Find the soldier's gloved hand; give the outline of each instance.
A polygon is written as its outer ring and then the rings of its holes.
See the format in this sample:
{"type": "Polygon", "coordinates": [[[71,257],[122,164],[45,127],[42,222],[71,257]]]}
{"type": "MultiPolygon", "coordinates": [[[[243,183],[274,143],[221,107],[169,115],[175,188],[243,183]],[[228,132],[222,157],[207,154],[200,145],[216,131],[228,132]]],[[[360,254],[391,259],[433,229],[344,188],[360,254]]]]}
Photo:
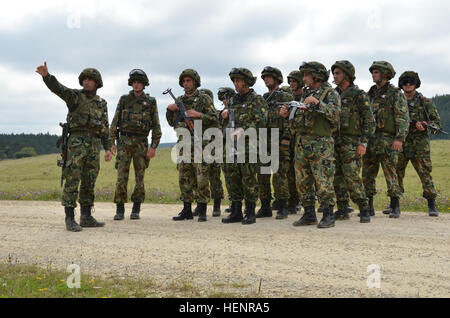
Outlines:
{"type": "Polygon", "coordinates": [[[115,145],[114,144],[111,148],[111,150],[110,150],[113,156],[117,153],[116,152],[117,149],[115,145]]]}
{"type": "Polygon", "coordinates": [[[47,76],[48,74],[48,68],[45,60],[44,65],[42,65],[37,67],[36,72],[42,76],[43,77],[47,76]]]}
{"type": "Polygon", "coordinates": [[[105,161],[108,162],[112,159],[113,155],[111,151],[112,150],[108,150],[105,155],[105,161]]]}
{"type": "Polygon", "coordinates": [[[312,96],[308,96],[304,101],[304,104],[307,105],[312,104],[317,105],[319,102],[319,100],[312,96]]]}
{"type": "Polygon", "coordinates": [[[201,118],[202,115],[203,114],[193,109],[191,109],[186,111],[187,115],[191,118],[201,118]]]}
{"type": "Polygon", "coordinates": [[[147,152],[147,158],[150,159],[155,157],[156,150],[154,148],[150,147],[147,152]]]}

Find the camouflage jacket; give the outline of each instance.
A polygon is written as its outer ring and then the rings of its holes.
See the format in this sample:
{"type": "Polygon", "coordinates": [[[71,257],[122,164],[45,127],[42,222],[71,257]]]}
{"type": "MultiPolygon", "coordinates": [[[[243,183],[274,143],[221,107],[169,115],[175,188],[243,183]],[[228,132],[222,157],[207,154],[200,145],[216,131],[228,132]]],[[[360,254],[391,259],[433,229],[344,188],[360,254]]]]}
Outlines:
{"type": "Polygon", "coordinates": [[[394,136],[396,140],[404,141],[408,132],[409,122],[409,117],[406,99],[400,89],[387,82],[384,86],[378,89],[376,85],[372,86],[368,93],[370,101],[376,122],[376,132],[385,133],[394,136]]]}
{"type": "Polygon", "coordinates": [[[110,127],[110,132],[111,144],[115,143],[117,128],[119,128],[120,132],[125,132],[143,135],[143,136],[148,137],[150,130],[152,130],[152,134],[151,147],[155,149],[158,147],[162,135],[159,118],[156,99],[145,93],[138,97],[135,96],[135,95],[132,89],[127,95],[122,95],[117,106],[113,120],[110,127]]]}
{"type": "MultiPolygon", "coordinates": [[[[409,112],[409,117],[411,121],[425,121],[430,124],[439,128],[441,128],[441,121],[436,107],[431,99],[425,97],[417,91],[413,98],[407,101],[408,108],[409,112]]],[[[409,134],[419,134],[426,135],[430,133],[426,130],[423,132],[418,131],[415,127],[416,126],[411,124],[409,134]]]]}
{"type": "Polygon", "coordinates": [[[341,100],[340,126],[339,135],[358,136],[360,144],[367,144],[370,136],[374,134],[375,130],[375,119],[370,104],[368,95],[356,85],[351,85],[342,92],[338,86],[335,90],[340,94],[341,100]]]}
{"type": "MultiPolygon", "coordinates": [[[[210,97],[205,94],[201,94],[197,89],[194,94],[191,96],[182,95],[177,98],[178,100],[182,101],[187,111],[188,110],[193,109],[202,114],[200,118],[194,120],[202,120],[202,135],[205,131],[205,130],[211,127],[219,127],[218,114],[216,110],[210,97]]],[[[167,109],[166,114],[166,118],[170,126],[173,127],[177,116],[180,111],[173,112],[167,109]]],[[[184,121],[180,120],[177,127],[173,128],[188,128],[186,123],[184,121]]],[[[204,140],[203,145],[208,144],[204,140]]],[[[193,132],[191,132],[191,136],[193,137],[193,132]]]]}
{"type": "Polygon", "coordinates": [[[69,111],[67,116],[67,120],[69,127],[69,132],[82,131],[89,131],[100,138],[104,149],[108,151],[111,147],[109,135],[109,123],[107,107],[107,102],[97,95],[93,96],[88,95],[84,89],[70,89],[59,83],[55,76],[49,74],[43,78],[43,81],[50,90],[65,101],[69,111]]]}
{"type": "Polygon", "coordinates": [[[314,90],[304,88],[300,102],[303,102],[308,96],[312,96],[318,99],[317,110],[309,110],[303,111],[298,108],[296,112],[291,124],[291,128],[295,135],[304,135],[318,137],[323,137],[332,136],[333,132],[338,129],[341,103],[339,94],[334,90],[328,82],[321,85],[318,89],[314,90]]]}

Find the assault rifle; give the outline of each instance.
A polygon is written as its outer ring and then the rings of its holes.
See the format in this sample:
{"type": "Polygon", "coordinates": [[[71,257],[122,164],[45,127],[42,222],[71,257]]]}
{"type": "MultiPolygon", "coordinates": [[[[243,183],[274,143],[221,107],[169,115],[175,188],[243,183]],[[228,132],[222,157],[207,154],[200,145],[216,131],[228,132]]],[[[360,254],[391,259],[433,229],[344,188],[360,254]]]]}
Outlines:
{"type": "Polygon", "coordinates": [[[60,122],[59,124],[62,128],[62,136],[57,140],[56,145],[57,149],[61,148],[61,159],[57,159],[57,166],[62,167],[61,182],[61,186],[62,188],[64,177],[64,170],[66,166],[67,158],[67,152],[68,138],[69,132],[67,123],[62,123],[60,122]]]}
{"type": "Polygon", "coordinates": [[[325,113],[320,108],[319,104],[316,105],[312,104],[307,105],[303,103],[296,101],[292,101],[288,102],[277,102],[276,105],[280,108],[284,105],[286,105],[290,113],[288,119],[291,120],[293,119],[297,110],[301,107],[305,107],[310,111],[315,111],[321,113],[325,113]]]}
{"type": "Polygon", "coordinates": [[[175,103],[178,107],[179,111],[174,123],[174,129],[176,129],[178,125],[178,123],[182,120],[187,124],[188,128],[192,133],[193,129],[193,120],[187,114],[186,108],[185,107],[182,101],[178,100],[173,94],[171,90],[171,88],[169,88],[162,93],[163,95],[168,94],[174,99],[175,103]]]}
{"type": "MultiPolygon", "coordinates": [[[[431,124],[429,124],[425,122],[425,125],[422,121],[422,123],[432,134],[437,135],[441,133],[449,135],[448,134],[448,133],[440,128],[435,126],[431,124]]],[[[416,123],[419,121],[415,120],[410,120],[410,126],[416,128],[416,123]]]]}

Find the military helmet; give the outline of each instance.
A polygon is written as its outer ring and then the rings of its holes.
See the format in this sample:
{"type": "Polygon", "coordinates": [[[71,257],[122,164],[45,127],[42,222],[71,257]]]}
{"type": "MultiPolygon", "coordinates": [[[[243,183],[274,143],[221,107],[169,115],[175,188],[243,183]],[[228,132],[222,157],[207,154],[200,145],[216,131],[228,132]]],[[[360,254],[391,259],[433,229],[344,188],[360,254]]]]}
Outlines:
{"type": "Polygon", "coordinates": [[[94,80],[97,84],[97,88],[101,88],[103,85],[102,78],[100,73],[97,69],[93,68],[85,68],[80,74],[78,78],[79,78],[79,83],[82,87],[82,83],[85,78],[89,78],[94,80]]]}
{"type": "Polygon", "coordinates": [[[341,69],[350,79],[350,83],[351,81],[353,83],[355,79],[355,69],[351,62],[350,62],[346,60],[340,60],[342,61],[337,61],[332,65],[331,69],[332,73],[336,67],[341,69]]]}
{"type": "Polygon", "coordinates": [[[396,73],[393,67],[389,62],[383,61],[374,61],[369,70],[372,73],[374,69],[376,69],[380,71],[383,74],[387,75],[389,78],[388,80],[392,79],[395,75],[396,73]]]}
{"type": "Polygon", "coordinates": [[[234,78],[240,78],[247,82],[251,88],[256,82],[257,78],[253,76],[253,75],[250,70],[249,70],[245,68],[232,68],[229,74],[230,79],[233,81],[234,78]]]}
{"type": "Polygon", "coordinates": [[[199,91],[204,94],[208,95],[211,99],[212,101],[214,100],[214,96],[212,91],[208,89],[204,88],[202,89],[199,90],[199,91]]]}
{"type": "Polygon", "coordinates": [[[230,97],[236,94],[234,89],[229,87],[220,87],[217,94],[218,95],[218,99],[221,101],[230,97]]]}
{"type": "Polygon", "coordinates": [[[283,76],[281,71],[277,68],[269,66],[266,66],[263,70],[261,74],[261,77],[264,81],[264,77],[267,76],[271,76],[277,81],[279,86],[283,81],[283,76]]]}
{"type": "Polygon", "coordinates": [[[280,89],[285,92],[288,93],[292,93],[290,86],[286,85],[282,86],[281,85],[280,89]]]}
{"type": "Polygon", "coordinates": [[[301,71],[295,70],[291,72],[290,72],[288,76],[287,77],[289,83],[290,79],[293,79],[297,81],[301,87],[304,86],[303,77],[303,73],[301,71]]]}
{"type": "Polygon", "coordinates": [[[420,87],[421,83],[418,73],[413,71],[404,71],[399,78],[398,85],[401,89],[404,84],[404,83],[408,82],[414,85],[416,89],[420,87]]]}
{"type": "Polygon", "coordinates": [[[150,85],[149,84],[149,80],[146,74],[143,70],[139,69],[132,69],[129,74],[128,85],[131,86],[134,81],[138,81],[142,83],[146,86],[150,85]]]}
{"type": "Polygon", "coordinates": [[[196,85],[196,87],[200,87],[201,86],[201,82],[199,74],[193,69],[187,69],[183,70],[179,77],[179,84],[182,88],[183,87],[182,82],[183,78],[187,76],[191,77],[194,81],[196,85]]]}
{"type": "Polygon", "coordinates": [[[329,70],[327,71],[326,67],[321,63],[313,61],[311,62],[303,62],[299,68],[299,69],[303,74],[307,73],[311,73],[313,78],[322,82],[327,82],[330,74],[329,70]]]}

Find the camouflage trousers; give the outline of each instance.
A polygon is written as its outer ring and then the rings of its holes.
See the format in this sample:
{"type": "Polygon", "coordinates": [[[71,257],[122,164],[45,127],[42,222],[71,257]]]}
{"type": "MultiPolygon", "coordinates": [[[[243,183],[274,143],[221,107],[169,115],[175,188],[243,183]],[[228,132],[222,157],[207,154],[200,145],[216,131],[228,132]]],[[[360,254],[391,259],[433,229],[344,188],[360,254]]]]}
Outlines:
{"type": "Polygon", "coordinates": [[[376,133],[370,140],[367,148],[367,152],[363,159],[363,165],[362,172],[363,182],[367,197],[373,197],[376,193],[376,178],[378,174],[380,163],[382,167],[386,181],[388,191],[387,193],[389,197],[400,197],[402,193],[398,181],[396,169],[399,151],[392,150],[392,144],[394,141],[394,136],[382,133],[376,133]]]}
{"type": "Polygon", "coordinates": [[[131,161],[133,164],[135,175],[135,187],[131,197],[132,202],[144,202],[145,198],[145,190],[144,181],[145,171],[149,164],[150,159],[147,159],[148,141],[146,137],[135,137],[121,136],[118,142],[117,156],[115,166],[118,173],[114,201],[116,203],[124,203],[128,202],[127,195],[127,190],[131,161]]]}
{"type": "Polygon", "coordinates": [[[332,137],[299,136],[296,146],[295,159],[296,182],[302,205],[304,207],[314,206],[315,203],[316,191],[319,202],[325,208],[335,206],[335,196],[333,184],[335,171],[334,152],[334,141],[332,137]]]}
{"type": "Polygon", "coordinates": [[[223,187],[221,179],[221,165],[223,164],[217,163],[213,163],[209,165],[208,175],[210,184],[210,186],[211,198],[215,200],[218,199],[222,199],[224,198],[224,194],[223,187]]]}
{"type": "Polygon", "coordinates": [[[253,203],[257,201],[258,197],[258,183],[257,179],[258,165],[257,163],[227,163],[227,171],[229,172],[230,184],[230,195],[231,201],[240,201],[244,200],[249,203],[253,203]]]}
{"type": "MultiPolygon", "coordinates": [[[[278,171],[272,174],[263,174],[259,173],[257,174],[258,180],[258,186],[259,196],[260,200],[272,200],[271,190],[271,186],[270,181],[272,175],[272,183],[274,190],[274,196],[276,200],[284,200],[289,198],[289,188],[287,175],[289,170],[289,157],[280,157],[278,171]]],[[[260,165],[263,166],[269,167],[271,164],[260,165]]]]}
{"type": "Polygon", "coordinates": [[[295,168],[295,143],[291,138],[290,151],[289,166],[287,176],[288,181],[289,201],[289,206],[296,206],[299,202],[300,201],[296,183],[295,168]]]}
{"type": "Polygon", "coordinates": [[[228,198],[231,202],[231,177],[231,173],[229,170],[231,166],[232,165],[224,163],[220,166],[222,166],[222,170],[224,175],[225,182],[225,186],[228,194],[228,198]]]}
{"type": "Polygon", "coordinates": [[[403,147],[403,151],[399,153],[398,162],[396,168],[400,190],[404,193],[403,179],[404,179],[406,167],[410,160],[421,181],[423,190],[423,197],[427,199],[436,199],[437,194],[431,174],[432,168],[430,145],[430,140],[428,136],[421,134],[415,134],[411,133],[407,137],[403,147]]]}
{"type": "Polygon", "coordinates": [[[349,205],[348,194],[349,192],[351,198],[360,208],[364,210],[368,209],[368,200],[365,194],[364,186],[360,175],[362,164],[361,156],[357,152],[357,148],[359,144],[359,136],[340,136],[335,139],[335,148],[336,168],[334,180],[334,185],[336,196],[338,209],[344,209],[349,205]]]}
{"type": "Polygon", "coordinates": [[[181,193],[180,200],[184,202],[190,203],[194,202],[194,200],[198,203],[208,203],[210,196],[210,190],[209,186],[208,173],[209,165],[205,163],[186,163],[182,162],[177,165],[177,169],[179,173],[179,185],[181,193]]]}
{"type": "Polygon", "coordinates": [[[77,207],[76,201],[79,193],[79,203],[82,205],[93,205],[95,196],[94,192],[95,184],[100,168],[99,151],[100,153],[100,139],[87,132],[75,132],[70,134],[68,142],[67,159],[65,168],[63,174],[65,181],[62,198],[62,205],[66,207],[77,207]],[[79,184],[81,189],[78,190],[79,184]]]}

